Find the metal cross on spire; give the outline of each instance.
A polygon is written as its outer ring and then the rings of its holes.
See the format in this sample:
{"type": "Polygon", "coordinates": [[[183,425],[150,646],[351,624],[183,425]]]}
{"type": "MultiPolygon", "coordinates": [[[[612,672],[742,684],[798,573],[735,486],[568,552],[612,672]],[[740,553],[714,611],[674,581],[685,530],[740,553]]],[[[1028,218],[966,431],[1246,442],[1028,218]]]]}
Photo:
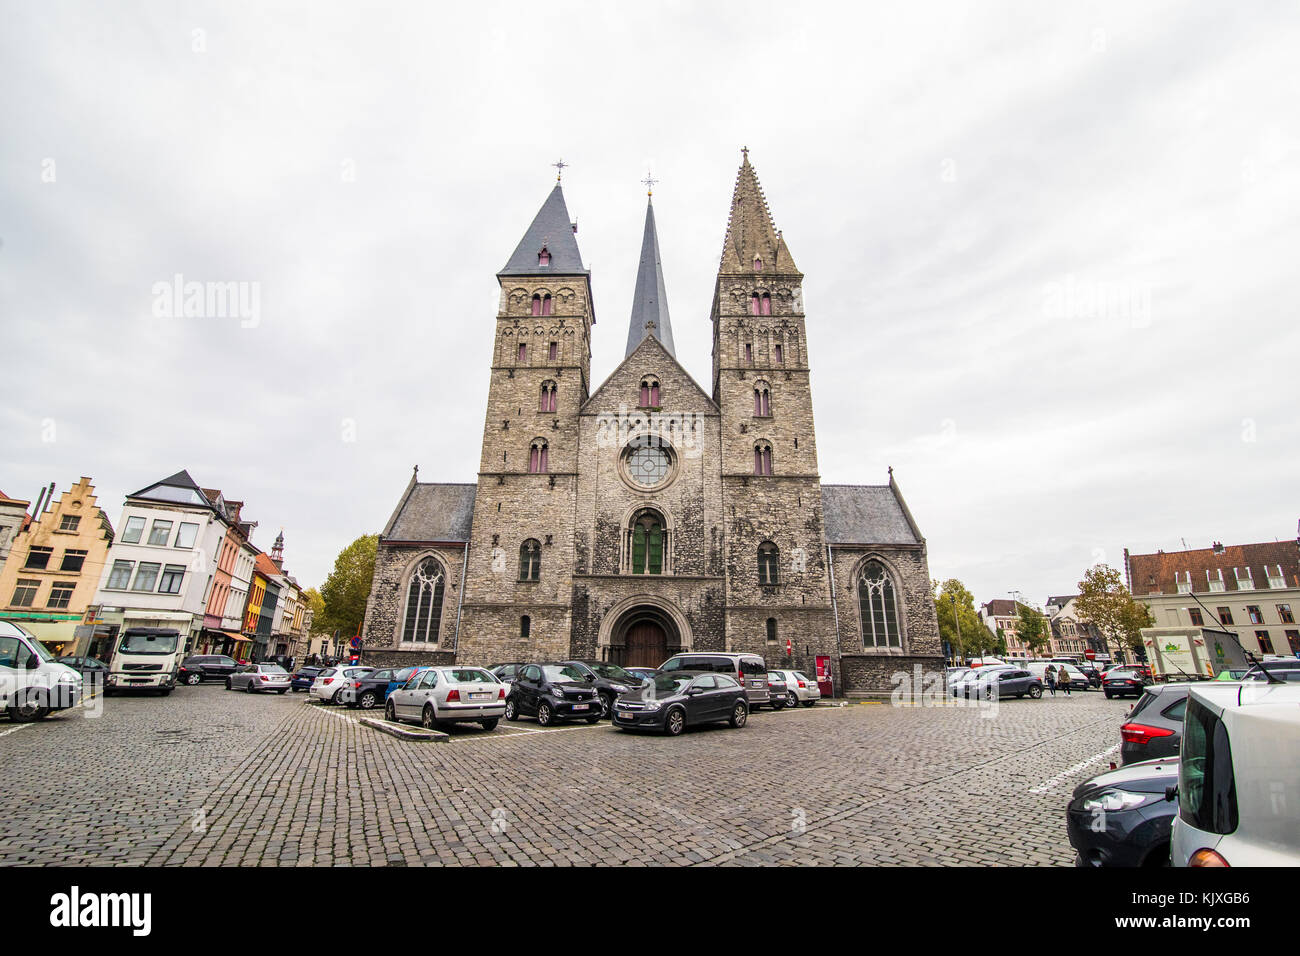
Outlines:
{"type": "Polygon", "coordinates": [[[646,178],[640,182],[647,186],[647,195],[652,197],[652,188],[659,180],[653,178],[649,170],[648,169],[646,178]]]}
{"type": "Polygon", "coordinates": [[[557,163],[550,164],[557,169],[557,183],[561,181],[562,171],[564,168],[571,164],[565,164],[561,158],[557,163]]]}

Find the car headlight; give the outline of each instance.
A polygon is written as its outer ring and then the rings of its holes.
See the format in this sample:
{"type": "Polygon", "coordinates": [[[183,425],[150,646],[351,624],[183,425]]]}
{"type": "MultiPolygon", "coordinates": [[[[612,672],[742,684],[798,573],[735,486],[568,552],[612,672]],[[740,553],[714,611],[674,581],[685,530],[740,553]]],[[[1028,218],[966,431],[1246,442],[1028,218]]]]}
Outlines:
{"type": "Polygon", "coordinates": [[[628,692],[629,688],[627,686],[620,684],[612,684],[610,689],[615,692],[620,694],[628,692]]]}
{"type": "Polygon", "coordinates": [[[656,711],[661,708],[661,702],[653,700],[644,702],[644,709],[651,712],[656,711]]]}
{"type": "Polygon", "coordinates": [[[1164,794],[1146,793],[1137,793],[1116,789],[1108,789],[1085,799],[1082,804],[1082,810],[1089,812],[1095,812],[1099,810],[1107,812],[1114,812],[1133,809],[1154,801],[1158,798],[1164,800],[1164,794]]]}

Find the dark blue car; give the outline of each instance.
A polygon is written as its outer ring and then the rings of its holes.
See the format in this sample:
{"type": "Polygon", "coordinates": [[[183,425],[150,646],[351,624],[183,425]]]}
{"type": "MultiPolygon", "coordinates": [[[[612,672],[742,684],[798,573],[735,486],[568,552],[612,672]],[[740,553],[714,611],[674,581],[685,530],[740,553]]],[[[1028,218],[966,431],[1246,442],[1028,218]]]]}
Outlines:
{"type": "Polygon", "coordinates": [[[404,685],[411,675],[422,668],[416,666],[399,668],[381,668],[367,674],[358,676],[354,681],[353,691],[346,705],[363,709],[372,709],[383,704],[394,690],[404,685]]]}
{"type": "Polygon", "coordinates": [[[1168,799],[1167,792],[1178,784],[1179,758],[1175,756],[1135,763],[1099,775],[1076,787],[1067,811],[1067,826],[1070,842],[1077,852],[1076,865],[1084,867],[1157,867],[1169,865],[1172,821],[1178,812],[1177,799],[1168,799]]]}
{"type": "Polygon", "coordinates": [[[300,668],[292,675],[290,685],[293,692],[305,691],[309,690],[318,674],[326,668],[310,666],[300,668]]]}

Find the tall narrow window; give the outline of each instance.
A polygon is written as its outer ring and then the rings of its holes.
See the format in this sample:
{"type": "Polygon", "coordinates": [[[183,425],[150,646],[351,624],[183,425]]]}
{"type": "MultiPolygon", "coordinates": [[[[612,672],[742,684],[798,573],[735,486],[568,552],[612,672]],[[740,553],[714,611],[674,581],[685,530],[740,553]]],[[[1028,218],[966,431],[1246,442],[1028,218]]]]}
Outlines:
{"type": "Polygon", "coordinates": [[[773,474],[772,467],[772,452],[771,445],[766,442],[760,442],[754,446],[754,475],[759,476],[769,476],[773,474]]]}
{"type": "Polygon", "coordinates": [[[548,360],[553,363],[558,360],[558,342],[553,341],[549,343],[548,360]]]}
{"type": "Polygon", "coordinates": [[[895,590],[892,580],[880,561],[872,560],[865,565],[859,579],[858,593],[864,645],[868,647],[897,648],[901,646],[895,590]]]}
{"type": "Polygon", "coordinates": [[[406,608],[402,636],[404,642],[438,643],[444,588],[444,574],[441,564],[430,556],[420,563],[412,574],[408,588],[406,608]]]}
{"type": "Polygon", "coordinates": [[[761,315],[771,315],[771,301],[770,294],[764,293],[761,298],[761,315]]]}
{"type": "Polygon", "coordinates": [[[520,617],[520,635],[521,639],[528,639],[531,631],[531,624],[530,617],[526,615],[520,617]]]}
{"type": "Polygon", "coordinates": [[[660,386],[658,380],[653,376],[648,376],[641,381],[640,392],[640,407],[647,408],[660,408],[660,386]]]}
{"type": "Polygon", "coordinates": [[[555,413],[558,409],[557,400],[557,386],[555,382],[549,380],[541,384],[540,402],[539,411],[555,413]]]}
{"type": "Polygon", "coordinates": [[[538,262],[539,266],[549,266],[550,258],[550,254],[547,248],[543,246],[538,255],[538,262]]]}
{"type": "Polygon", "coordinates": [[[769,388],[766,383],[761,381],[754,387],[754,415],[757,417],[770,417],[771,413],[770,408],[770,393],[769,388]]]}
{"type": "Polygon", "coordinates": [[[752,315],[760,315],[760,297],[758,293],[753,293],[751,296],[751,301],[750,306],[752,315]]]}
{"type": "Polygon", "coordinates": [[[782,344],[775,344],[774,351],[775,362],[782,365],[784,361],[783,348],[782,344]]]}
{"type": "Polygon", "coordinates": [[[745,343],[744,348],[744,356],[746,365],[751,366],[754,364],[753,355],[753,347],[751,343],[745,343]]]}
{"type": "Polygon", "coordinates": [[[540,574],[540,557],[541,553],[539,543],[535,538],[524,541],[520,548],[519,581],[538,581],[540,574]]]}
{"type": "Polygon", "coordinates": [[[537,316],[541,314],[542,300],[540,294],[535,294],[532,296],[531,307],[531,314],[537,316]]]}
{"type": "Polygon", "coordinates": [[[763,263],[761,258],[756,257],[753,261],[753,268],[755,272],[762,271],[763,263]]]}
{"type": "Polygon", "coordinates": [[[630,539],[631,574],[662,574],[667,534],[664,528],[662,517],[655,511],[645,511],[637,514],[630,529],[630,539]]]}
{"type": "Polygon", "coordinates": [[[542,439],[537,439],[530,446],[529,472],[537,474],[548,472],[548,443],[542,439]]]}
{"type": "Polygon", "coordinates": [[[525,364],[527,360],[527,347],[525,343],[519,343],[517,351],[517,362],[520,364],[525,364]]]}
{"type": "Polygon", "coordinates": [[[768,643],[776,643],[778,640],[778,633],[777,622],[775,618],[769,618],[766,623],[767,639],[768,643]]]}
{"type": "Polygon", "coordinates": [[[552,299],[549,293],[543,296],[541,314],[544,316],[548,316],[552,314],[552,299]]]}
{"type": "Polygon", "coordinates": [[[771,586],[779,583],[779,550],[775,544],[769,541],[761,544],[758,550],[758,572],[760,585],[771,586]]]}

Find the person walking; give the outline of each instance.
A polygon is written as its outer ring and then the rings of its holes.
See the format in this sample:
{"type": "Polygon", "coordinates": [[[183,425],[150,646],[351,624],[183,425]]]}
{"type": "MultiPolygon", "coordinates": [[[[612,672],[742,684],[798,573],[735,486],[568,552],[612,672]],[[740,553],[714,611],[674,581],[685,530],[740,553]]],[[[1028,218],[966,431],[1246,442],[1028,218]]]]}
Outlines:
{"type": "Polygon", "coordinates": [[[1056,670],[1049,665],[1045,671],[1045,681],[1051,696],[1055,697],[1056,681],[1056,670]]]}
{"type": "Polygon", "coordinates": [[[1067,696],[1071,696],[1071,679],[1065,666],[1061,664],[1058,674],[1058,682],[1067,696]]]}

